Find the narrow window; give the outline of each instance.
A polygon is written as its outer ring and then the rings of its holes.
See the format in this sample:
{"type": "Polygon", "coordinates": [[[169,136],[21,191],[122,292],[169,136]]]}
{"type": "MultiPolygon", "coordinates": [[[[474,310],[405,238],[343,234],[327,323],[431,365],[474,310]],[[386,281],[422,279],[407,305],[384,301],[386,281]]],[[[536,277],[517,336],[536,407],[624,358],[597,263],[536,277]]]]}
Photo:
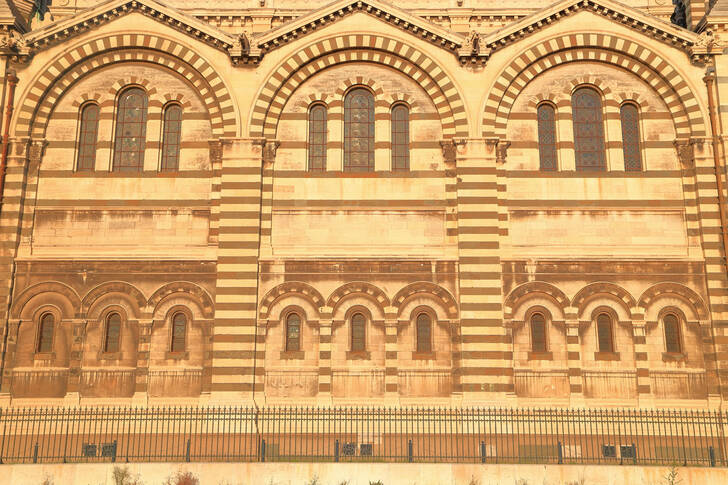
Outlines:
{"type": "Polygon", "coordinates": [[[366,350],[366,319],[363,314],[357,313],[352,316],[351,321],[351,351],[362,351],[366,350]]]}
{"type": "Polygon", "coordinates": [[[630,102],[621,106],[620,113],[622,130],[624,159],[626,171],[642,171],[640,143],[639,114],[638,107],[630,102]]]}
{"type": "Polygon", "coordinates": [[[541,171],[552,171],[557,169],[556,123],[555,110],[553,106],[549,104],[541,104],[538,108],[537,114],[538,118],[538,137],[540,164],[541,171]]]}
{"type": "Polygon", "coordinates": [[[81,111],[77,163],[77,171],[93,171],[95,167],[98,134],[99,114],[99,106],[94,103],[90,103],[83,106],[81,111]]]}
{"type": "Polygon", "coordinates": [[[104,352],[113,353],[119,351],[121,327],[121,316],[117,313],[111,313],[106,320],[106,328],[104,344],[104,352]]]}
{"type": "Polygon", "coordinates": [[[146,146],[146,131],[148,100],[146,93],[141,88],[131,88],[124,91],[119,97],[117,111],[115,133],[113,171],[143,171],[145,144],[146,146]]]}
{"type": "Polygon", "coordinates": [[[300,351],[301,348],[300,341],[301,319],[297,314],[293,313],[287,317],[286,324],[286,351],[300,351]]]}
{"type": "Polygon", "coordinates": [[[325,171],[327,159],[327,110],[325,106],[321,104],[317,104],[312,107],[309,112],[309,132],[308,147],[309,171],[325,171]]]}
{"type": "Polygon", "coordinates": [[[682,350],[679,320],[674,314],[666,314],[663,320],[665,331],[666,351],[672,353],[680,353],[682,350]]]}
{"type": "Polygon", "coordinates": [[[357,88],[350,91],[346,96],[344,104],[344,171],[359,172],[373,171],[374,167],[374,98],[371,92],[363,88],[357,88]]]}
{"type": "Polygon", "coordinates": [[[171,351],[174,352],[181,352],[185,351],[187,318],[184,313],[178,313],[174,315],[172,323],[172,328],[171,351]]]}
{"type": "Polygon", "coordinates": [[[576,170],[602,170],[606,169],[602,105],[599,93],[590,88],[580,88],[573,93],[572,100],[573,123],[576,163],[576,170]]]}
{"type": "Polygon", "coordinates": [[[179,167],[180,145],[181,139],[182,107],[176,104],[171,104],[164,111],[162,150],[161,171],[177,171],[179,167]]]}
{"type": "Polygon", "coordinates": [[[54,316],[50,313],[46,313],[41,316],[37,347],[36,350],[40,353],[45,353],[52,352],[53,345],[54,325],[54,316]]]}
{"type": "Polygon", "coordinates": [[[599,352],[614,352],[613,336],[612,329],[612,322],[610,316],[607,314],[603,313],[598,315],[597,320],[597,328],[598,346],[599,352]]]}
{"type": "Polygon", "coordinates": [[[427,314],[423,313],[418,315],[416,323],[416,340],[417,352],[432,352],[431,333],[431,317],[427,314]]]}
{"type": "Polygon", "coordinates": [[[532,350],[534,352],[547,352],[546,337],[546,324],[544,316],[539,313],[535,313],[531,318],[531,328],[532,350]]]}
{"type": "Polygon", "coordinates": [[[410,158],[409,135],[409,108],[401,103],[393,107],[391,114],[391,133],[392,155],[392,171],[405,171],[409,170],[410,158]]]}

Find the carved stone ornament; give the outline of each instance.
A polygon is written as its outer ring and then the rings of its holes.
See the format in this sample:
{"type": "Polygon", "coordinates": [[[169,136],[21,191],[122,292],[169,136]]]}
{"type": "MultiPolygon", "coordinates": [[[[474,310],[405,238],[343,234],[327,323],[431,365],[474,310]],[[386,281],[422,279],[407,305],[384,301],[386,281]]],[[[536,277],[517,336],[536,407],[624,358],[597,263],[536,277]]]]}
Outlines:
{"type": "Polygon", "coordinates": [[[719,40],[714,34],[712,30],[706,30],[700,33],[698,38],[690,49],[691,62],[698,64],[703,64],[707,62],[710,54],[719,54],[725,46],[725,43],[719,40]]]}
{"type": "Polygon", "coordinates": [[[693,146],[694,144],[692,140],[674,140],[674,146],[676,150],[678,158],[683,169],[684,168],[690,168],[694,166],[694,150],[693,146]]]}
{"type": "Polygon", "coordinates": [[[444,162],[448,164],[455,164],[456,162],[458,151],[458,146],[464,147],[466,143],[466,140],[460,139],[449,139],[440,141],[442,152],[444,162]]]}
{"type": "Polygon", "coordinates": [[[471,31],[463,44],[457,51],[459,59],[463,63],[470,61],[476,63],[484,64],[487,60],[492,50],[485,47],[481,34],[475,31],[471,31]]]}
{"type": "Polygon", "coordinates": [[[28,50],[25,38],[22,34],[12,29],[0,31],[0,50],[5,52],[24,53],[28,50]]]}
{"type": "Polygon", "coordinates": [[[496,161],[498,164],[502,164],[506,162],[507,151],[511,144],[511,141],[502,140],[498,138],[490,138],[485,140],[491,152],[495,152],[496,161]]]}
{"type": "Polygon", "coordinates": [[[276,155],[277,150],[280,145],[280,142],[275,140],[266,140],[263,146],[262,154],[264,162],[270,164],[274,163],[276,155]]]}

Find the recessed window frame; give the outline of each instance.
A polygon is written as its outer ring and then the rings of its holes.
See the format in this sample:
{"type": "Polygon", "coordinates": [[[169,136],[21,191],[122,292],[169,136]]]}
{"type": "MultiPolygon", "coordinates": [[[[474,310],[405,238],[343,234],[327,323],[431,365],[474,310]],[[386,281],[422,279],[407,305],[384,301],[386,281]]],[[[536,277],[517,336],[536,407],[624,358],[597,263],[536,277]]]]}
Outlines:
{"type": "Polygon", "coordinates": [[[98,150],[98,139],[101,110],[97,101],[88,101],[80,106],[79,111],[77,138],[75,172],[94,172],[95,168],[98,150]],[[82,164],[85,158],[84,147],[90,147],[89,151],[90,165],[82,164]],[[89,143],[86,137],[89,136],[89,124],[93,124],[93,141],[89,143]],[[92,108],[96,111],[95,119],[89,120],[85,117],[92,108]]]}
{"type": "Polygon", "coordinates": [[[372,172],[375,170],[375,133],[376,129],[375,116],[375,109],[376,99],[374,94],[367,86],[361,85],[355,85],[344,94],[344,125],[343,134],[344,148],[343,171],[346,172],[361,173],[372,172]],[[356,109],[366,109],[368,120],[365,122],[357,122],[368,126],[366,136],[357,137],[352,134],[355,122],[352,121],[352,112],[351,101],[360,91],[362,95],[366,92],[367,99],[370,106],[356,109]],[[352,164],[351,159],[353,153],[366,153],[367,157],[367,164],[352,164]],[[353,151],[353,147],[354,141],[358,138],[362,139],[366,138],[367,144],[367,151],[361,150],[353,151]]]}
{"type": "Polygon", "coordinates": [[[634,101],[626,101],[620,105],[620,120],[621,136],[624,159],[624,169],[628,172],[640,172],[644,171],[644,157],[642,152],[643,148],[642,135],[642,129],[641,125],[642,119],[641,112],[639,104],[634,101]],[[636,131],[634,143],[636,143],[636,147],[631,148],[638,156],[637,165],[628,167],[628,151],[625,140],[631,135],[627,131],[625,125],[625,109],[633,109],[635,113],[634,128],[636,131]]]}
{"type": "Polygon", "coordinates": [[[548,101],[540,103],[537,107],[537,127],[539,158],[539,170],[549,172],[558,171],[559,167],[559,163],[558,156],[559,152],[558,147],[558,130],[557,125],[558,111],[555,105],[548,101]],[[548,120],[542,118],[542,111],[548,110],[552,113],[552,118],[548,120]],[[553,143],[544,143],[544,137],[549,135],[546,131],[552,131],[551,136],[553,139],[553,143]],[[548,165],[545,160],[548,156],[552,157],[552,166],[548,165]],[[545,122],[549,122],[550,126],[545,127],[545,122]]]}
{"type": "Polygon", "coordinates": [[[590,85],[579,85],[572,93],[571,99],[572,119],[572,127],[574,142],[575,171],[606,171],[608,168],[607,160],[606,127],[604,109],[605,104],[603,96],[601,92],[596,86],[590,85]],[[588,92],[592,94],[597,102],[597,106],[592,108],[577,106],[577,102],[580,95],[588,92]],[[591,137],[579,136],[579,132],[584,129],[583,125],[593,122],[595,134],[591,137]],[[584,163],[583,154],[594,153],[598,155],[599,159],[599,164],[590,164],[584,163]],[[582,121],[581,117],[587,109],[591,109],[593,114],[597,119],[590,121],[582,121]],[[586,150],[589,140],[600,146],[592,150],[586,150]]]}
{"type": "Polygon", "coordinates": [[[105,354],[116,354],[121,351],[122,335],[123,332],[124,318],[121,312],[117,310],[111,310],[105,315],[103,320],[104,324],[103,328],[102,351],[105,354]],[[118,335],[115,349],[111,349],[109,346],[109,339],[111,324],[111,318],[116,315],[119,319],[118,324],[118,335]]]}
{"type": "Polygon", "coordinates": [[[427,311],[419,311],[416,315],[414,320],[415,326],[415,351],[418,353],[430,353],[434,351],[434,324],[435,320],[432,314],[427,311]],[[423,327],[420,321],[421,316],[427,318],[427,335],[425,340],[422,335],[421,330],[423,327]]]}
{"type": "Polygon", "coordinates": [[[326,104],[320,101],[310,104],[307,114],[307,168],[309,172],[323,172],[327,170],[328,132],[328,108],[326,104]],[[323,119],[316,119],[314,116],[317,111],[323,113],[323,119]],[[317,134],[321,134],[322,139],[320,143],[314,141],[317,134]],[[320,147],[322,153],[320,156],[315,153],[316,147],[320,147]],[[320,158],[320,163],[313,164],[314,160],[320,158]]]}
{"type": "Polygon", "coordinates": [[[684,353],[683,331],[682,326],[683,318],[677,313],[673,311],[669,311],[661,316],[663,336],[665,344],[665,352],[672,354],[680,354],[684,353]],[[672,317],[676,320],[674,321],[675,329],[675,337],[674,342],[670,342],[670,338],[668,336],[668,327],[667,318],[672,317]],[[671,347],[671,344],[675,344],[677,347],[671,347]]]}
{"type": "Polygon", "coordinates": [[[113,128],[114,133],[111,154],[111,172],[142,172],[144,168],[147,140],[147,132],[149,117],[149,96],[146,90],[142,86],[136,85],[129,85],[120,90],[115,103],[115,110],[113,128]],[[132,138],[124,135],[120,132],[122,128],[122,123],[126,123],[126,120],[121,120],[122,113],[122,97],[130,91],[135,91],[137,90],[144,94],[143,120],[138,122],[141,126],[140,143],[136,151],[141,158],[136,166],[128,165],[122,165],[118,163],[125,152],[130,150],[121,151],[120,143],[127,138],[132,138]]]}
{"type": "Polygon", "coordinates": [[[37,322],[37,332],[35,344],[35,354],[52,354],[56,336],[57,324],[58,317],[54,312],[48,311],[44,311],[40,313],[37,322]],[[44,332],[45,326],[50,325],[50,332],[44,332]],[[45,338],[48,337],[47,346],[45,338]],[[50,317],[50,322],[46,319],[50,317]]]}
{"type": "Polygon", "coordinates": [[[170,327],[169,350],[172,353],[180,353],[188,351],[188,335],[190,323],[190,316],[184,311],[179,310],[172,313],[170,320],[170,327]],[[182,348],[175,347],[176,338],[175,331],[177,328],[176,318],[181,316],[184,317],[182,343],[182,348]]]}
{"type": "Polygon", "coordinates": [[[351,352],[366,352],[368,347],[367,342],[369,317],[362,311],[354,311],[349,318],[349,348],[351,352]],[[361,339],[356,334],[355,327],[361,327],[361,339]],[[356,318],[359,321],[355,321],[356,318]]]}
{"type": "Polygon", "coordinates": [[[411,110],[409,105],[404,102],[400,101],[393,104],[390,109],[391,165],[392,171],[405,172],[410,171],[411,153],[411,110]],[[396,113],[403,112],[404,109],[405,117],[403,120],[396,119],[396,113]],[[398,135],[401,135],[406,141],[402,143],[398,142],[398,135]]]}
{"type": "Polygon", "coordinates": [[[182,106],[179,102],[170,102],[163,107],[162,114],[162,130],[160,156],[160,172],[178,172],[180,169],[182,133],[182,128],[184,117],[184,110],[182,106]],[[167,150],[171,141],[167,138],[175,133],[177,136],[175,153],[173,157],[168,157],[167,150]],[[168,115],[175,110],[179,110],[179,119],[168,119],[168,115]],[[169,159],[174,159],[174,164],[171,163],[169,159]],[[176,125],[176,131],[172,129],[176,125]]]}
{"type": "Polygon", "coordinates": [[[303,319],[299,313],[295,311],[291,311],[284,315],[284,352],[298,352],[302,351],[302,339],[303,319]],[[297,338],[291,338],[291,330],[293,327],[297,327],[297,338]],[[292,318],[297,318],[297,322],[292,321],[292,318]]]}
{"type": "Polygon", "coordinates": [[[531,313],[528,318],[529,332],[530,344],[531,352],[536,353],[544,353],[549,352],[548,331],[548,325],[549,319],[546,313],[538,310],[531,313]],[[535,329],[537,323],[544,326],[542,332],[543,338],[542,345],[537,348],[536,344],[535,329]],[[533,320],[540,317],[541,321],[537,322],[533,320]]]}
{"type": "Polygon", "coordinates": [[[609,312],[603,311],[599,311],[594,320],[597,345],[597,351],[601,353],[615,353],[615,338],[614,329],[615,319],[609,312]],[[607,327],[608,336],[607,348],[602,347],[603,339],[602,331],[601,329],[607,327]]]}

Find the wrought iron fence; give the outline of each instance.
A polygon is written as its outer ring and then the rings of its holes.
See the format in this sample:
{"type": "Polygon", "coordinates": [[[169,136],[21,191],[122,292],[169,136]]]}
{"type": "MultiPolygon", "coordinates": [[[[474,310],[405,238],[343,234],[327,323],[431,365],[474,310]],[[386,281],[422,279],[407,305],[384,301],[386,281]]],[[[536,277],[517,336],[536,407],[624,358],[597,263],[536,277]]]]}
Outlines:
{"type": "Polygon", "coordinates": [[[725,414],[709,411],[452,408],[331,408],[271,407],[258,409],[243,407],[164,407],[130,408],[89,407],[85,408],[12,408],[0,410],[0,460],[4,463],[199,461],[402,462],[488,463],[621,464],[726,466],[725,414]]]}

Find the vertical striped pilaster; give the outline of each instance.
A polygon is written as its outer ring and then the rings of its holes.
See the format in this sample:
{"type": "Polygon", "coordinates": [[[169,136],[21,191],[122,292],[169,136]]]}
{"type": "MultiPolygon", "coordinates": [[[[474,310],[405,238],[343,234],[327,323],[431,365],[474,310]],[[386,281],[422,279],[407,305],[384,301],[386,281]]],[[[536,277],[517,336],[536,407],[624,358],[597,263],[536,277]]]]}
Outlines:
{"type": "MultiPolygon", "coordinates": [[[[213,330],[212,389],[211,400],[221,402],[238,402],[242,399],[252,399],[253,383],[256,382],[256,390],[262,389],[262,382],[253,375],[254,371],[257,324],[256,311],[257,301],[258,262],[261,210],[262,165],[264,141],[260,139],[223,139],[222,144],[222,164],[220,184],[220,210],[216,292],[215,299],[215,318],[213,330]]],[[[257,367],[256,372],[262,375],[263,369],[257,367]]]]}
{"type": "Polygon", "coordinates": [[[333,321],[329,318],[319,320],[319,334],[320,338],[319,347],[319,365],[318,388],[318,401],[322,404],[330,404],[332,394],[332,376],[331,361],[332,339],[332,327],[333,321]]]}
{"type": "Polygon", "coordinates": [[[72,332],[71,349],[69,363],[69,374],[65,399],[67,405],[78,405],[80,397],[80,377],[81,365],[83,357],[83,346],[85,329],[87,324],[86,320],[79,319],[68,322],[72,327],[72,332]]]}
{"type": "MultiPolygon", "coordinates": [[[[570,404],[573,406],[583,406],[584,402],[583,387],[583,379],[581,369],[581,340],[579,334],[579,320],[571,319],[565,322],[567,351],[567,356],[568,374],[570,393],[570,404]]],[[[576,314],[575,308],[570,316],[575,318],[576,314]]]]}
{"type": "Polygon", "coordinates": [[[146,402],[148,397],[149,367],[149,361],[151,346],[151,339],[153,324],[153,320],[142,320],[138,320],[139,338],[136,368],[135,385],[135,393],[133,399],[135,403],[146,402]]]}
{"type": "Polygon", "coordinates": [[[646,322],[642,319],[640,320],[632,319],[633,342],[635,355],[635,361],[637,380],[637,386],[638,406],[644,408],[651,408],[655,405],[651,395],[651,379],[649,370],[648,353],[648,349],[646,337],[646,322]]]}
{"type": "Polygon", "coordinates": [[[396,402],[399,397],[399,390],[398,386],[399,382],[397,365],[398,361],[398,347],[397,343],[398,329],[398,322],[395,315],[388,315],[384,322],[385,328],[385,370],[384,381],[385,399],[396,402]]]}
{"type": "Polygon", "coordinates": [[[217,244],[219,235],[220,199],[220,190],[222,166],[222,142],[218,140],[209,140],[209,154],[212,172],[211,188],[210,195],[210,224],[208,236],[208,244],[217,244]]]}
{"type": "Polygon", "coordinates": [[[466,144],[457,149],[458,199],[458,233],[461,339],[462,388],[464,401],[500,401],[495,393],[513,392],[512,371],[509,356],[509,343],[503,323],[501,271],[499,252],[498,198],[496,171],[496,142],[479,139],[469,139],[466,144]]]}

